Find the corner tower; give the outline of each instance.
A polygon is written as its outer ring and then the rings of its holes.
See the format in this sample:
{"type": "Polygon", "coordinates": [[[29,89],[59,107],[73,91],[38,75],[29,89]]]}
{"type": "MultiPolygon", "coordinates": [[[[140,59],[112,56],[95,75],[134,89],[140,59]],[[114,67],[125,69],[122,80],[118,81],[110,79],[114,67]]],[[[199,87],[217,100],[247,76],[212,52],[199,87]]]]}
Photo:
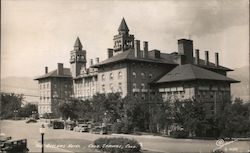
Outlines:
{"type": "Polygon", "coordinates": [[[124,18],[123,18],[120,25],[118,29],[118,34],[114,36],[114,54],[116,54],[122,52],[123,52],[129,49],[134,48],[134,35],[130,35],[129,33],[129,29],[124,18]]]}
{"type": "Polygon", "coordinates": [[[73,78],[77,77],[80,73],[81,68],[84,67],[86,68],[86,50],[82,50],[82,45],[80,40],[78,36],[77,38],[74,45],[74,50],[70,52],[70,61],[71,69],[71,73],[73,77],[73,78]]]}

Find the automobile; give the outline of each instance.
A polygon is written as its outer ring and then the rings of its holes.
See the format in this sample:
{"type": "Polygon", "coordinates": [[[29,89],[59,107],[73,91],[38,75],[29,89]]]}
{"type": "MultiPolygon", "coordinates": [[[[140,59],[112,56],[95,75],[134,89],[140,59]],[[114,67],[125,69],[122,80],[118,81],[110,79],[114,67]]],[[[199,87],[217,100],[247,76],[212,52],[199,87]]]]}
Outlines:
{"type": "Polygon", "coordinates": [[[47,125],[51,128],[56,129],[64,129],[64,122],[63,121],[53,120],[55,121],[51,121],[49,125],[47,125]]]}
{"type": "Polygon", "coordinates": [[[74,131],[77,132],[88,132],[89,131],[88,124],[78,124],[75,128],[74,126],[74,131]]]}
{"type": "Polygon", "coordinates": [[[91,133],[98,134],[107,134],[107,128],[105,127],[99,126],[95,126],[92,130],[91,128],[91,133]]]}
{"type": "Polygon", "coordinates": [[[38,121],[35,119],[31,118],[27,120],[26,123],[36,123],[38,121]]]}
{"type": "Polygon", "coordinates": [[[73,121],[66,121],[66,125],[65,125],[67,130],[74,130],[75,126],[76,128],[76,123],[73,121]]]}

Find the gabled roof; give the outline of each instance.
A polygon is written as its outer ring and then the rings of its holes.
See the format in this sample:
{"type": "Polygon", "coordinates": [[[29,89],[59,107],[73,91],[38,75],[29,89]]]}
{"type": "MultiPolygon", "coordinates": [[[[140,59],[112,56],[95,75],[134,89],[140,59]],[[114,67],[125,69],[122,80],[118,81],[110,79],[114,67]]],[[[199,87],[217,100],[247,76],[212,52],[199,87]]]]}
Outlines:
{"type": "Polygon", "coordinates": [[[103,61],[97,64],[92,66],[92,67],[96,67],[97,68],[102,65],[106,65],[108,64],[117,62],[127,60],[137,61],[148,62],[158,63],[165,64],[171,64],[178,65],[171,60],[163,58],[149,58],[151,57],[145,58],[136,58],[134,55],[134,50],[132,49],[130,49],[114,56],[103,61]]]}
{"type": "Polygon", "coordinates": [[[118,29],[118,31],[129,31],[129,29],[124,18],[123,18],[120,25],[118,29]]]}
{"type": "Polygon", "coordinates": [[[157,81],[155,83],[174,82],[179,81],[183,81],[200,80],[211,80],[224,81],[233,83],[240,82],[225,76],[203,68],[190,64],[184,64],[186,65],[181,65],[176,67],[172,70],[162,77],[157,81]]]}
{"type": "Polygon", "coordinates": [[[82,47],[81,41],[80,40],[78,36],[75,42],[74,47],[82,47]]]}
{"type": "Polygon", "coordinates": [[[50,72],[41,76],[35,78],[34,80],[37,80],[47,78],[57,77],[62,78],[72,78],[72,76],[69,68],[64,68],[63,71],[63,75],[58,75],[57,71],[59,71],[57,69],[50,72]]]}

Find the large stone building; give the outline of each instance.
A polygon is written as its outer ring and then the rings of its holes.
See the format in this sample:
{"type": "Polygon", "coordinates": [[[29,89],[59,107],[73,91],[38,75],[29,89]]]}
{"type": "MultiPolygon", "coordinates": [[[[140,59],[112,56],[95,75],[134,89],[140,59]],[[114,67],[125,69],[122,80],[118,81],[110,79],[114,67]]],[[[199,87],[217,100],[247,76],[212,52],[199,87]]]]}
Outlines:
{"type": "MultiPolygon", "coordinates": [[[[84,100],[89,99],[94,95],[98,93],[106,93],[119,92],[122,97],[127,96],[135,96],[150,100],[150,96],[152,96],[156,93],[160,93],[165,100],[169,100],[176,99],[181,100],[194,98],[206,102],[215,103],[221,100],[230,100],[230,84],[238,81],[226,77],[227,71],[232,71],[231,69],[224,67],[219,64],[219,56],[217,52],[215,55],[215,63],[209,61],[209,52],[205,50],[205,59],[200,59],[199,50],[195,49],[195,58],[193,55],[193,41],[185,39],[178,40],[178,52],[174,52],[169,54],[163,53],[158,49],[149,50],[148,42],[144,41],[141,49],[141,44],[139,40],[135,40],[134,35],[129,34],[129,28],[123,18],[118,30],[118,34],[113,37],[114,44],[113,48],[108,48],[107,51],[108,58],[106,60],[99,62],[99,58],[96,58],[95,63],[91,58],[90,63],[90,67],[86,68],[86,59],[87,51],[84,50],[79,38],[75,41],[74,50],[70,52],[70,61],[71,67],[69,73],[69,69],[63,69],[65,74],[53,76],[47,75],[54,71],[37,78],[41,87],[48,82],[53,86],[59,87],[58,90],[66,95],[60,95],[56,98],[67,98],[72,97],[84,100]],[[69,85],[69,88],[63,88],[65,84],[69,85]],[[59,80],[54,83],[53,80],[59,80]]],[[[39,113],[43,115],[45,106],[44,95],[45,89],[41,88],[41,100],[39,104],[39,113]]],[[[46,101],[46,105],[45,109],[50,108],[49,110],[53,112],[52,106],[53,102],[46,101]]],[[[54,89],[49,89],[51,97],[53,96],[54,89]]]]}

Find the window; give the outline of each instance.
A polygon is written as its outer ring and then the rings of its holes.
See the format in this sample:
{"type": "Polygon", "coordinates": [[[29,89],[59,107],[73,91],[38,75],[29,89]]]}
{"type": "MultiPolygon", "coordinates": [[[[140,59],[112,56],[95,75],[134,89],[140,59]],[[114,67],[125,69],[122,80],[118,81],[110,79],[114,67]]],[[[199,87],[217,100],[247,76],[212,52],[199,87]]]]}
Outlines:
{"type": "Polygon", "coordinates": [[[105,76],[106,75],[102,74],[102,81],[105,81],[105,76]]]}
{"type": "Polygon", "coordinates": [[[153,78],[153,74],[151,72],[149,75],[150,80],[151,79],[153,78]]]}
{"type": "Polygon", "coordinates": [[[141,89],[145,89],[145,84],[143,82],[141,85],[141,89]]]}
{"type": "Polygon", "coordinates": [[[102,91],[105,92],[105,85],[102,85],[102,91]]]}
{"type": "Polygon", "coordinates": [[[122,92],[122,83],[118,83],[118,88],[119,92],[122,92]]]}
{"type": "Polygon", "coordinates": [[[133,83],[133,89],[136,89],[136,83],[133,83]]]}
{"type": "Polygon", "coordinates": [[[119,72],[118,75],[118,79],[121,79],[122,77],[122,72],[119,72]]]}
{"type": "Polygon", "coordinates": [[[141,74],[142,79],[146,78],[145,77],[145,73],[143,71],[141,74]]]}
{"type": "Polygon", "coordinates": [[[136,79],[136,72],[134,72],[132,74],[134,79],[135,77],[136,79]]]}
{"type": "Polygon", "coordinates": [[[110,90],[113,91],[113,85],[114,84],[110,83],[110,90]]]}
{"type": "Polygon", "coordinates": [[[113,76],[114,77],[112,72],[111,74],[110,72],[110,80],[113,80],[113,76]]]}

